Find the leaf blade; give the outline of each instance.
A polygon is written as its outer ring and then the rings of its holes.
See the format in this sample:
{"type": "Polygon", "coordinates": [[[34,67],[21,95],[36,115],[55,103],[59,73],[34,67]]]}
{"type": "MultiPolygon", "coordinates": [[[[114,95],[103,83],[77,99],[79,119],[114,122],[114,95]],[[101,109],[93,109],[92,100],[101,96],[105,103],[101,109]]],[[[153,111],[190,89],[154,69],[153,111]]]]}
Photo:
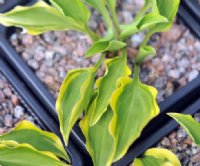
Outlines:
{"type": "Polygon", "coordinates": [[[118,89],[113,93],[111,101],[111,106],[114,113],[114,117],[113,118],[110,126],[110,130],[114,136],[116,144],[116,148],[115,161],[119,160],[127,151],[130,146],[140,135],[143,129],[151,119],[153,119],[159,112],[159,108],[156,101],[157,91],[155,88],[145,85],[141,83],[137,80],[133,80],[127,77],[125,77],[120,80],[120,85],[118,89]]]}
{"type": "Polygon", "coordinates": [[[166,149],[157,148],[153,148],[148,150],[147,150],[141,158],[136,158],[133,163],[134,166],[159,166],[163,165],[174,166],[181,166],[180,162],[176,156],[175,154],[174,154],[170,151],[166,149]]]}
{"type": "Polygon", "coordinates": [[[63,16],[62,14],[52,7],[48,5],[44,2],[40,1],[36,3],[33,6],[27,7],[18,6],[12,10],[6,13],[2,14],[0,14],[0,23],[6,26],[15,26],[20,27],[24,29],[29,33],[35,35],[43,33],[48,31],[55,30],[67,30],[72,29],[80,31],[82,31],[82,28],[80,24],[79,24],[74,20],[72,18],[63,16]]]}
{"type": "Polygon", "coordinates": [[[112,94],[117,87],[117,85],[116,84],[118,79],[124,76],[127,76],[131,74],[131,72],[129,68],[126,63],[127,62],[126,55],[122,55],[120,56],[115,58],[109,59],[105,61],[106,69],[105,75],[97,80],[96,82],[97,92],[98,90],[98,95],[94,101],[93,103],[94,105],[94,109],[93,114],[91,118],[91,125],[93,125],[99,120],[102,115],[106,110],[109,104],[112,94]]]}
{"type": "Polygon", "coordinates": [[[101,40],[96,42],[87,50],[86,55],[86,57],[91,57],[98,53],[102,53],[107,51],[111,51],[118,50],[125,47],[126,45],[126,43],[116,40],[111,40],[109,41],[105,40],[101,40]]]}
{"type": "Polygon", "coordinates": [[[21,144],[25,144],[23,143],[29,144],[39,151],[48,151],[56,155],[57,156],[62,158],[68,161],[70,161],[68,156],[64,148],[63,147],[62,143],[59,138],[55,134],[48,132],[42,130],[33,125],[32,123],[24,120],[17,125],[15,129],[8,133],[0,136],[0,141],[12,140],[17,142],[21,144]]]}
{"type": "Polygon", "coordinates": [[[193,119],[191,115],[187,115],[175,113],[168,113],[168,115],[178,122],[187,132],[195,143],[199,146],[200,146],[200,137],[199,133],[200,129],[200,124],[193,119]]]}
{"type": "Polygon", "coordinates": [[[57,8],[66,16],[68,16],[74,18],[74,19],[83,23],[86,25],[90,17],[90,13],[88,9],[86,7],[81,0],[72,0],[74,1],[68,0],[50,0],[51,4],[55,6],[57,8]]]}
{"type": "Polygon", "coordinates": [[[86,140],[86,145],[87,149],[91,156],[93,160],[94,166],[103,166],[101,165],[109,166],[113,163],[112,162],[114,155],[114,151],[115,147],[114,143],[114,139],[110,133],[109,130],[109,124],[113,114],[112,115],[112,111],[109,107],[107,110],[101,118],[95,125],[91,126],[90,125],[90,119],[93,111],[90,107],[86,115],[82,121],[80,123],[81,130],[82,130],[85,136],[86,140]]]}
{"type": "Polygon", "coordinates": [[[47,165],[50,166],[70,166],[60,161],[56,156],[51,153],[47,152],[42,152],[37,150],[31,146],[27,144],[19,144],[16,142],[12,142],[14,141],[10,142],[0,142],[0,163],[3,165],[13,165],[28,166],[26,165],[32,166],[36,166],[34,165],[41,166],[47,165]]]}
{"type": "Polygon", "coordinates": [[[94,79],[94,68],[88,68],[84,69],[79,69],[71,70],[68,74],[64,81],[61,87],[60,93],[56,103],[56,108],[57,110],[60,123],[60,129],[64,139],[66,145],[67,145],[69,137],[71,130],[75,123],[78,119],[82,112],[86,109],[93,91],[94,79]]]}

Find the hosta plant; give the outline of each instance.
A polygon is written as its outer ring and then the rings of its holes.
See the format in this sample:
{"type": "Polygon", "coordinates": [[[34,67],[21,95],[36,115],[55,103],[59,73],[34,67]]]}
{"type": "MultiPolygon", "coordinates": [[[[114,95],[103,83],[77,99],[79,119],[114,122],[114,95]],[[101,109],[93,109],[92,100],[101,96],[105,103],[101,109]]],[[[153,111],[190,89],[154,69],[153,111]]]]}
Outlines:
{"type": "MultiPolygon", "coordinates": [[[[75,30],[86,34],[90,36],[93,42],[92,46],[85,52],[85,57],[89,58],[98,54],[102,54],[94,67],[71,70],[67,75],[61,87],[59,96],[56,104],[60,125],[60,129],[66,146],[68,145],[69,137],[71,131],[74,125],[83,113],[84,116],[80,123],[81,129],[86,139],[86,147],[93,160],[94,166],[109,166],[123,157],[129,148],[136,140],[140,136],[143,129],[153,118],[159,114],[159,108],[156,100],[157,90],[153,87],[143,84],[140,79],[140,65],[148,58],[156,54],[156,50],[148,44],[149,39],[154,33],[168,30],[171,26],[178,9],[179,4],[179,0],[145,0],[144,5],[135,17],[134,22],[127,24],[119,23],[116,12],[117,0],[50,0],[50,5],[43,1],[38,1],[34,5],[26,7],[19,6],[6,13],[0,14],[0,23],[6,26],[14,26],[21,27],[25,32],[35,35],[54,30],[75,30]],[[135,64],[133,71],[127,66],[127,41],[130,36],[145,30],[146,36],[142,44],[138,49],[137,55],[133,60],[135,64]],[[98,11],[103,17],[107,31],[104,35],[98,34],[91,30],[88,24],[91,14],[88,8],[89,6],[98,11]],[[106,68],[104,75],[96,79],[97,72],[102,65],[106,68]]],[[[17,165],[21,166],[34,165],[65,165],[70,162],[65,150],[64,146],[56,135],[41,130],[37,128],[29,122],[23,121],[11,132],[0,137],[0,165],[17,165]]],[[[159,149],[150,149],[140,158],[135,159],[134,165],[146,165],[150,166],[165,165],[172,165],[179,166],[180,164],[175,155],[167,150],[159,149]]]]}

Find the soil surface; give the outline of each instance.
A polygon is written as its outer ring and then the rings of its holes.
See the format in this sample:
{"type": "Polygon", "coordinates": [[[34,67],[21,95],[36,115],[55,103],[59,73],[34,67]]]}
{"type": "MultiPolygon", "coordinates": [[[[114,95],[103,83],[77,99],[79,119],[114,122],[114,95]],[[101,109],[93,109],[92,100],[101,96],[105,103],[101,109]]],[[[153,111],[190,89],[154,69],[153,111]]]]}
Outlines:
{"type": "Polygon", "coordinates": [[[22,120],[27,120],[37,125],[38,125],[36,120],[33,115],[30,114],[31,111],[28,112],[27,108],[18,95],[14,90],[12,87],[2,74],[0,72],[0,134],[3,134],[10,131],[12,128],[16,126],[16,124],[22,120]]]}

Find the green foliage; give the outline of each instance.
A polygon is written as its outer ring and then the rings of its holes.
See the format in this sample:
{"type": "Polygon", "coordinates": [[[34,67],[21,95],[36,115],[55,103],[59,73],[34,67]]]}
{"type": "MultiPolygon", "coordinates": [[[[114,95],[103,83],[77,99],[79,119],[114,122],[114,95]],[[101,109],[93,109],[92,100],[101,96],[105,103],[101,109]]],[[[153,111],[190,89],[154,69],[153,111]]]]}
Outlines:
{"type": "Polygon", "coordinates": [[[27,144],[18,144],[17,142],[11,141],[5,141],[1,142],[0,140],[0,164],[4,166],[37,166],[42,166],[46,165],[51,166],[68,166],[68,164],[66,164],[61,161],[53,154],[48,152],[40,151],[32,147],[31,145],[27,144]]]}
{"type": "Polygon", "coordinates": [[[113,51],[118,50],[125,47],[126,45],[126,43],[116,40],[109,40],[111,41],[105,40],[101,40],[97,41],[88,49],[86,53],[86,57],[91,57],[98,53],[103,53],[109,51],[113,51]]]}
{"type": "Polygon", "coordinates": [[[21,144],[28,144],[32,146],[40,151],[47,151],[52,153],[58,157],[62,158],[68,161],[69,161],[69,158],[64,148],[63,147],[62,143],[59,138],[55,134],[44,131],[43,131],[35,126],[31,123],[27,121],[22,121],[17,125],[15,129],[8,133],[1,136],[0,137],[0,141],[7,141],[12,140],[17,142],[21,144]]]}
{"type": "Polygon", "coordinates": [[[51,4],[60,10],[65,16],[67,16],[71,17],[77,21],[82,23],[86,25],[90,17],[90,13],[88,9],[86,7],[81,1],[82,0],[72,0],[74,1],[68,0],[50,0],[51,4]]]}
{"type": "Polygon", "coordinates": [[[35,35],[43,33],[47,31],[56,30],[67,30],[72,29],[80,31],[82,31],[82,27],[80,23],[69,17],[64,16],[54,8],[48,5],[44,2],[43,1],[39,1],[34,5],[30,7],[17,7],[15,8],[11,11],[4,14],[0,14],[0,23],[7,26],[17,26],[23,28],[29,33],[35,35]]]}
{"type": "Polygon", "coordinates": [[[110,125],[111,131],[115,139],[116,149],[114,162],[118,160],[125,155],[128,149],[133,143],[140,135],[145,126],[148,124],[151,119],[158,115],[159,111],[159,108],[156,101],[157,91],[155,88],[142,84],[139,79],[137,66],[136,68],[134,80],[130,78],[126,77],[122,78],[119,82],[119,86],[113,94],[111,100],[111,105],[114,115],[110,125]],[[130,104],[127,104],[127,100],[128,102],[130,104]]]}
{"type": "Polygon", "coordinates": [[[72,128],[80,116],[87,107],[91,96],[94,84],[94,76],[95,72],[94,68],[87,68],[85,69],[79,69],[71,70],[68,74],[63,83],[61,87],[60,93],[58,99],[57,98],[56,108],[58,112],[58,115],[60,123],[60,128],[61,132],[63,135],[66,146],[67,145],[70,133],[72,128]]]}
{"type": "Polygon", "coordinates": [[[104,76],[99,78],[96,82],[96,85],[98,94],[95,99],[91,104],[93,107],[93,111],[91,119],[91,125],[94,125],[100,118],[107,109],[108,105],[109,105],[112,94],[117,87],[116,83],[121,77],[128,76],[131,74],[130,70],[126,64],[127,63],[126,56],[125,54],[118,57],[106,60],[105,63],[106,67],[106,71],[104,76]]]}
{"type": "Polygon", "coordinates": [[[169,113],[168,115],[175,119],[187,132],[194,142],[199,146],[200,146],[200,134],[199,136],[200,128],[200,124],[193,119],[191,115],[187,115],[175,113],[169,113]]]}
{"type": "Polygon", "coordinates": [[[178,159],[175,154],[174,155],[171,151],[164,149],[157,148],[153,148],[148,150],[147,150],[141,158],[136,158],[134,161],[133,165],[136,166],[181,166],[181,165],[178,159]]]}
{"type": "Polygon", "coordinates": [[[106,166],[110,166],[112,163],[114,155],[115,148],[114,139],[110,133],[109,130],[108,126],[110,122],[113,115],[112,111],[109,106],[102,116],[96,124],[90,127],[90,123],[92,115],[92,114],[94,110],[91,105],[86,115],[80,123],[80,126],[86,138],[86,146],[93,160],[94,166],[102,166],[102,165],[106,166]]]}
{"type": "MultiPolygon", "coordinates": [[[[160,32],[168,30],[171,26],[178,9],[180,0],[145,0],[145,4],[136,16],[133,22],[125,25],[119,23],[116,11],[116,0],[50,0],[52,7],[43,1],[39,1],[35,4],[27,7],[17,7],[6,13],[0,14],[0,23],[6,26],[15,26],[20,27],[29,33],[34,35],[53,30],[73,30],[80,31],[89,35],[93,42],[92,46],[85,52],[86,57],[91,57],[99,53],[103,53],[94,67],[73,70],[69,72],[62,85],[60,91],[56,104],[60,125],[60,129],[66,146],[68,145],[69,137],[71,130],[82,114],[84,117],[80,122],[80,126],[86,139],[86,147],[93,160],[94,166],[109,166],[124,156],[129,148],[136,140],[140,136],[143,129],[159,112],[157,101],[156,103],[157,89],[142,83],[139,76],[139,65],[143,63],[148,57],[156,55],[156,50],[147,44],[150,38],[155,32],[160,32]],[[145,30],[146,36],[138,51],[137,55],[133,60],[135,64],[133,78],[130,77],[131,72],[127,64],[127,40],[131,35],[145,30]],[[88,22],[91,15],[87,5],[98,11],[102,16],[105,22],[107,30],[104,36],[100,36],[88,27],[88,22]],[[105,66],[106,70],[103,76],[97,79],[95,85],[96,74],[98,70],[102,65],[104,58],[113,57],[105,60],[105,66]]],[[[30,123],[25,121],[19,124],[16,128],[9,133],[0,136],[0,165],[8,166],[13,165],[21,166],[34,165],[62,166],[67,165],[58,158],[68,161],[69,159],[59,138],[54,134],[42,131],[30,123]]],[[[153,166],[168,165],[179,166],[180,164],[176,157],[171,152],[161,149],[151,149],[146,152],[142,158],[139,158],[134,161],[134,166],[153,166]]],[[[169,114],[174,118],[186,129],[196,143],[200,145],[200,137],[196,134],[200,126],[189,117],[183,117],[176,114],[169,114]]]]}

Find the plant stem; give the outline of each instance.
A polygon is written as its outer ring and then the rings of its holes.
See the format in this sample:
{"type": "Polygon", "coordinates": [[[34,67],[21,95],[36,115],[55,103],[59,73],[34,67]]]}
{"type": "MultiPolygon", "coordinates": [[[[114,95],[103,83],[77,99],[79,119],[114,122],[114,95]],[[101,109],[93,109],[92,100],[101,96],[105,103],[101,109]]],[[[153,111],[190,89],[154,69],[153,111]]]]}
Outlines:
{"type": "Polygon", "coordinates": [[[134,66],[134,70],[133,77],[135,81],[140,82],[140,65],[136,64],[134,66]]]}
{"type": "Polygon", "coordinates": [[[141,45],[141,47],[146,45],[151,37],[153,33],[150,31],[148,32],[147,33],[144,40],[143,41],[141,45]]]}
{"type": "Polygon", "coordinates": [[[105,58],[106,54],[107,53],[103,53],[100,57],[96,64],[95,63],[95,67],[93,68],[95,68],[95,72],[97,72],[97,71],[100,67],[105,58]]]}
{"type": "Polygon", "coordinates": [[[120,29],[119,22],[116,12],[115,7],[114,9],[111,5],[110,7],[110,3],[108,3],[108,8],[109,6],[110,12],[113,20],[112,23],[113,21],[113,26],[115,30],[116,35],[115,33],[117,39],[118,39],[120,35],[120,31],[122,31],[120,29]]]}
{"type": "Polygon", "coordinates": [[[94,42],[98,40],[99,38],[100,37],[87,26],[85,27],[86,31],[86,32],[92,40],[94,42]]]}

